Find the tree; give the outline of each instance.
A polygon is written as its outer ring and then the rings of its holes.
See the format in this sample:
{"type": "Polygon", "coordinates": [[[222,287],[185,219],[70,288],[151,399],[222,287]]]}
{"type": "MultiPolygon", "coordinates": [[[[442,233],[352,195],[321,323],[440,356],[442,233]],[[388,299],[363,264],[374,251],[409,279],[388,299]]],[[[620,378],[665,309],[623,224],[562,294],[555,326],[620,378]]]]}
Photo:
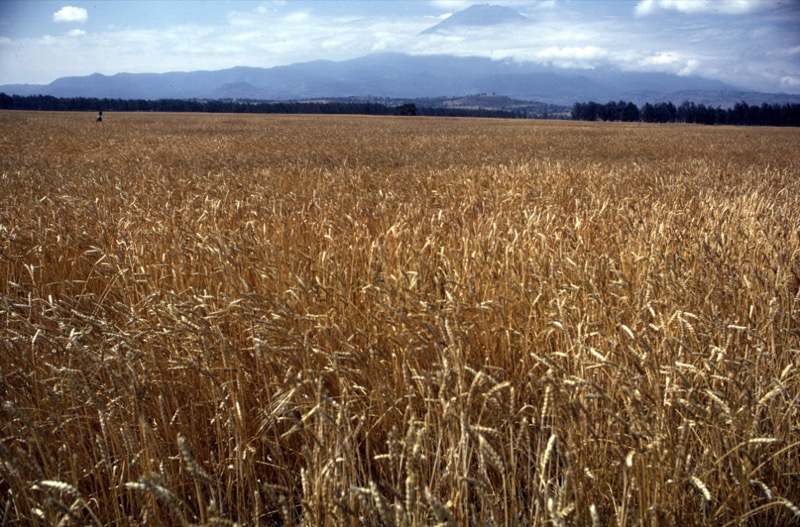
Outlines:
{"type": "Polygon", "coordinates": [[[640,112],[638,107],[632,102],[628,102],[625,106],[621,113],[622,117],[622,121],[627,122],[636,122],[640,120],[640,112]]]}
{"type": "Polygon", "coordinates": [[[399,106],[395,108],[394,114],[398,116],[417,116],[417,106],[413,103],[408,103],[399,106]]]}
{"type": "Polygon", "coordinates": [[[642,121],[647,122],[656,122],[656,118],[655,109],[653,105],[649,102],[644,105],[642,109],[641,114],[642,121]]]}

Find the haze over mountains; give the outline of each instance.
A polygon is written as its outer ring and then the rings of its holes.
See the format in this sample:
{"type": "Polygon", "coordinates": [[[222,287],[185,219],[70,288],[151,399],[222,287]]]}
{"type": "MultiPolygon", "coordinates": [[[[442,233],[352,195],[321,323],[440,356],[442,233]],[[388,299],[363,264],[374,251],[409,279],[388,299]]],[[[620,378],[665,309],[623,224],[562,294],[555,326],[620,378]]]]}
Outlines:
{"type": "MultiPolygon", "coordinates": [[[[96,74],[80,77],[62,77],[46,85],[0,85],[0,92],[17,95],[49,95],[59,97],[86,97],[136,99],[207,99],[300,100],[319,98],[372,97],[406,98],[453,97],[482,93],[492,93],[517,99],[562,105],[583,101],[627,100],[639,104],[671,101],[677,104],[685,100],[726,107],[743,100],[749,104],[800,102],[800,96],[749,92],[720,81],[668,73],[624,71],[613,67],[581,68],[563,68],[532,62],[443,55],[413,55],[397,53],[377,53],[350,60],[338,61],[319,60],[269,68],[240,67],[211,71],[102,75],[96,74]]],[[[505,6],[474,5],[434,25],[421,33],[468,38],[470,30],[490,28],[499,31],[528,23],[527,17],[505,6]]]]}

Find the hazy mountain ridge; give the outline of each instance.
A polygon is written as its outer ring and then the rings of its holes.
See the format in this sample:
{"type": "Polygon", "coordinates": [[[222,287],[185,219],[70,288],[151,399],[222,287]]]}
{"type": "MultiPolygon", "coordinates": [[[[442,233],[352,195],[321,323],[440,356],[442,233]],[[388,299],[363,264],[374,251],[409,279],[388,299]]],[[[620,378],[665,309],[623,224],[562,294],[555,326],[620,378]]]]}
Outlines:
{"type": "Polygon", "coordinates": [[[87,97],[133,99],[246,99],[271,101],[364,96],[399,98],[462,97],[468,94],[483,93],[497,94],[516,99],[561,105],[582,101],[630,100],[638,104],[670,101],[676,103],[684,100],[726,107],[743,100],[749,104],[800,102],[800,96],[749,92],[721,82],[693,76],[681,76],[664,73],[626,72],[610,68],[586,69],[561,69],[538,64],[506,60],[498,61],[480,57],[416,56],[394,53],[382,53],[340,62],[316,61],[269,68],[241,67],[210,71],[100,75],[60,78],[47,85],[0,85],[0,92],[17,95],[50,95],[58,97],[87,97]]]}

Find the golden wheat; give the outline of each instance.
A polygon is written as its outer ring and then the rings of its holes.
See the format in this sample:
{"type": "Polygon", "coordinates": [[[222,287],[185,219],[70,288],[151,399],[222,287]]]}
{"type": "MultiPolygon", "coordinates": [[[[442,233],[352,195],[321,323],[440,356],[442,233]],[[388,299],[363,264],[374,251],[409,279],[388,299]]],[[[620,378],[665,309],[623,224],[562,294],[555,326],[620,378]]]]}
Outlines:
{"type": "Polygon", "coordinates": [[[796,525],[798,516],[800,356],[800,131],[781,129],[387,117],[111,114],[99,125],[83,114],[0,112],[0,515],[6,524],[407,525],[796,525]]]}

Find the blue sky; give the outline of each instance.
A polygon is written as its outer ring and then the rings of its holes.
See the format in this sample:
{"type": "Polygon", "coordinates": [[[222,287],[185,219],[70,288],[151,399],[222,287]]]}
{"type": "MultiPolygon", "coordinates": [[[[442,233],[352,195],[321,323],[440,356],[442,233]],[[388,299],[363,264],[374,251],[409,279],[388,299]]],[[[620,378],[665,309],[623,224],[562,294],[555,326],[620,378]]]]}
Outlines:
{"type": "Polygon", "coordinates": [[[379,52],[469,55],[537,62],[556,66],[592,68],[610,66],[632,71],[660,71],[718,79],[746,89],[773,92],[800,93],[800,8],[799,0],[537,0],[363,0],[181,1],[63,0],[0,0],[0,83],[48,83],[59,77],[77,75],[224,69],[239,65],[266,67],[320,59],[343,60],[379,52]],[[528,17],[528,23],[512,28],[467,28],[446,34],[419,33],[474,3],[488,3],[510,7],[528,17]]]}

